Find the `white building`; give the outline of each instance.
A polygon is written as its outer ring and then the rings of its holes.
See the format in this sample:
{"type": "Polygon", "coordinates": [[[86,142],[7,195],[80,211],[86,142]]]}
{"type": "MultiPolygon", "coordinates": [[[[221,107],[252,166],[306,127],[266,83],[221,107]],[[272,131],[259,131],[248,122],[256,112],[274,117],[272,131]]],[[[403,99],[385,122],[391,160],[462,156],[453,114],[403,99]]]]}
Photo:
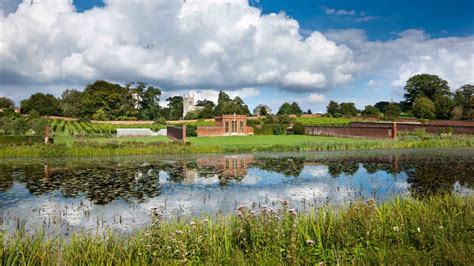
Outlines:
{"type": "Polygon", "coordinates": [[[194,98],[194,94],[187,94],[183,96],[183,118],[190,112],[198,111],[204,108],[203,106],[196,106],[195,103],[194,98]]]}

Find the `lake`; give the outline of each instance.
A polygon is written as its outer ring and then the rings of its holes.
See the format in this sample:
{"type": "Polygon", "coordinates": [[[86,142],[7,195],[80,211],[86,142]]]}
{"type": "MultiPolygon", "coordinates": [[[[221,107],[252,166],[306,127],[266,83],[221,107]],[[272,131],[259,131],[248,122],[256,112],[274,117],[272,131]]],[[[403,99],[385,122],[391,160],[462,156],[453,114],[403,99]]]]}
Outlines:
{"type": "Polygon", "coordinates": [[[176,156],[147,156],[45,159],[2,159],[0,163],[0,223],[2,228],[10,233],[21,226],[29,231],[44,230],[49,235],[68,235],[74,231],[99,232],[108,229],[123,233],[127,233],[150,224],[152,217],[163,219],[189,219],[200,216],[212,216],[233,212],[241,205],[256,208],[264,204],[278,209],[281,200],[287,200],[292,208],[303,211],[327,204],[343,206],[353,201],[373,198],[380,202],[387,201],[399,195],[410,195],[414,197],[423,197],[437,193],[453,193],[470,194],[474,188],[474,149],[425,149],[409,150],[400,150],[324,152],[289,153],[227,154],[176,156]]]}

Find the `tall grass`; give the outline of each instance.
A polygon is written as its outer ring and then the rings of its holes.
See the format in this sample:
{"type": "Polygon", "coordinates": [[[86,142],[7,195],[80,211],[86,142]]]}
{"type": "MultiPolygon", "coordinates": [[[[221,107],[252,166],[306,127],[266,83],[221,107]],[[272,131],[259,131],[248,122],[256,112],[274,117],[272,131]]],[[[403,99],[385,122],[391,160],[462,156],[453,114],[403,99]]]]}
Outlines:
{"type": "Polygon", "coordinates": [[[376,265],[380,264],[401,265],[413,264],[430,265],[470,265],[474,264],[472,233],[474,217],[474,196],[443,195],[421,200],[409,198],[400,198],[378,206],[372,201],[352,203],[349,208],[341,209],[326,206],[308,213],[298,214],[283,202],[279,211],[263,205],[257,211],[240,207],[236,214],[216,218],[168,222],[157,219],[148,228],[127,236],[121,236],[110,233],[98,236],[75,234],[67,242],[63,237],[46,239],[40,232],[30,237],[21,230],[11,237],[2,236],[1,260],[4,265],[18,264],[75,265],[87,264],[134,265],[159,264],[260,264],[264,265],[297,264],[312,265],[321,263],[332,264],[363,264],[376,265]]]}
{"type": "MultiPolygon", "coordinates": [[[[54,144],[52,145],[40,145],[0,146],[0,158],[21,157],[58,157],[105,156],[128,155],[170,154],[209,153],[226,153],[280,151],[316,151],[357,150],[411,148],[433,148],[456,147],[474,147],[474,137],[468,137],[434,138],[426,140],[393,141],[322,137],[309,137],[314,139],[313,141],[303,142],[264,142],[263,144],[253,143],[235,143],[231,142],[226,145],[213,144],[206,142],[201,145],[193,142],[188,145],[182,145],[178,143],[152,142],[109,142],[101,143],[92,141],[90,142],[85,141],[67,145],[54,144]]],[[[283,139],[287,136],[280,136],[283,139]]]]}

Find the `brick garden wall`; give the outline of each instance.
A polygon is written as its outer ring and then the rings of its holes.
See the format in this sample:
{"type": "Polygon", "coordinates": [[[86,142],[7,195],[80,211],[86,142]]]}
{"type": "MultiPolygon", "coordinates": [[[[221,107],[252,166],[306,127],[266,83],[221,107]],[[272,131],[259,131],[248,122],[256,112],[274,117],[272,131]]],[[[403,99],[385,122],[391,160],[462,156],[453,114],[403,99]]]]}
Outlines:
{"type": "Polygon", "coordinates": [[[201,126],[197,127],[197,135],[198,137],[207,136],[220,136],[224,135],[225,131],[224,127],[210,126],[201,126]]]}
{"type": "Polygon", "coordinates": [[[376,127],[366,127],[344,126],[305,126],[305,135],[333,136],[348,137],[374,138],[392,138],[392,130],[390,126],[380,125],[376,127]]]}

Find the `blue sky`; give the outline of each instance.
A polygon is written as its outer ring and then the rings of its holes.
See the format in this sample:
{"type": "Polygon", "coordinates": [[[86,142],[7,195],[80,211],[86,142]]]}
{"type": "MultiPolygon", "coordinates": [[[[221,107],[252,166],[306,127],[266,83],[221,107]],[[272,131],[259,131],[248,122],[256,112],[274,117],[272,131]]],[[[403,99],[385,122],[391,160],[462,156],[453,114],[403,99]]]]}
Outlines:
{"type": "Polygon", "coordinates": [[[193,90],[200,97],[215,97],[215,91],[222,88],[242,97],[251,108],[260,103],[268,103],[274,110],[285,101],[298,101],[305,110],[324,111],[329,99],[355,102],[359,108],[383,100],[402,100],[404,81],[413,74],[426,72],[441,75],[454,89],[462,84],[474,82],[474,1],[430,1],[426,0],[372,1],[251,0],[242,4],[242,0],[230,0],[229,7],[222,1],[208,0],[164,1],[152,1],[141,3],[113,0],[74,0],[71,7],[69,0],[45,1],[17,9],[20,0],[8,1],[0,0],[0,7],[4,15],[2,27],[7,30],[0,42],[6,43],[0,51],[0,59],[7,63],[0,68],[0,96],[9,96],[18,101],[34,91],[50,92],[58,95],[65,88],[81,88],[87,83],[99,78],[119,82],[142,80],[163,88],[166,96],[193,90]],[[36,45],[37,50],[31,53],[31,48],[15,41],[12,37],[19,28],[26,41],[36,45]],[[24,16],[36,24],[45,22],[45,27],[31,31],[20,16],[24,16]],[[189,15],[182,23],[167,19],[178,13],[189,15]],[[244,22],[254,26],[243,30],[231,27],[244,22]],[[235,31],[235,37],[223,36],[227,30],[235,31]],[[181,31],[184,27],[194,27],[192,31],[181,31]],[[246,49],[255,53],[247,57],[245,53],[246,49]],[[39,35],[51,42],[45,45],[39,35]],[[264,40],[263,50],[257,39],[264,40]],[[131,23],[122,25],[123,17],[131,23]],[[293,35],[295,28],[300,36],[293,35]],[[174,27],[175,32],[166,30],[174,27]],[[46,21],[47,17],[56,21],[46,21]]]}

